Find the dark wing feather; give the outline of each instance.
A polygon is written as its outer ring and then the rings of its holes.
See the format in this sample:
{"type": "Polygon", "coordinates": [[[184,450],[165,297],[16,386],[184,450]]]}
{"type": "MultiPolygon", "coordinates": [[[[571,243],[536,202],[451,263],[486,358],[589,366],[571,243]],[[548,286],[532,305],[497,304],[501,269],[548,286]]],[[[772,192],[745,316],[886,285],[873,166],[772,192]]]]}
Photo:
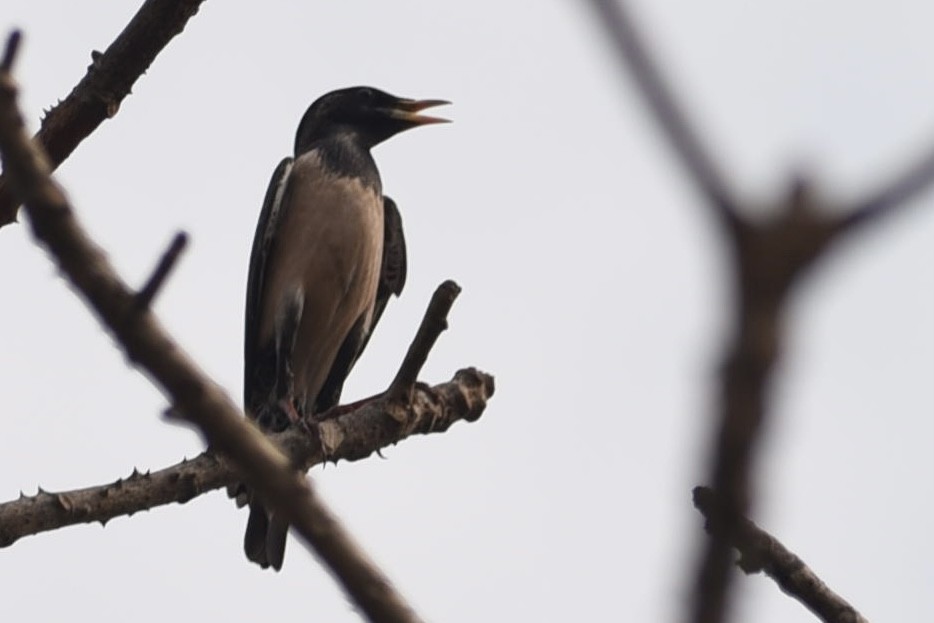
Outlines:
{"type": "Polygon", "coordinates": [[[359,319],[350,332],[341,347],[316,401],[315,412],[320,413],[338,404],[344,381],[368,343],[369,339],[391,296],[401,294],[406,279],[407,257],[401,216],[395,203],[391,198],[384,196],[384,240],[382,261],[373,314],[369,327],[363,326],[363,318],[359,319]]]}
{"type": "Polygon", "coordinates": [[[262,351],[257,343],[266,266],[274,244],[286,192],[287,181],[293,162],[293,158],[284,158],[275,169],[266,192],[253,242],[248,277],[245,320],[244,363],[244,407],[248,415],[252,415],[267,399],[275,383],[275,353],[262,351]]]}
{"type": "Polygon", "coordinates": [[[391,295],[400,296],[405,283],[407,271],[407,256],[401,215],[396,204],[391,198],[384,196],[384,239],[383,258],[373,318],[370,329],[372,331],[379,319],[391,295]]]}
{"type": "MultiPolygon", "coordinates": [[[[260,410],[271,397],[276,379],[277,362],[274,344],[258,345],[258,335],[267,262],[271,255],[286,199],[288,177],[293,163],[292,158],[284,158],[275,169],[266,192],[253,241],[249,268],[246,301],[244,355],[244,409],[249,417],[256,417],[260,410]]],[[[285,530],[275,530],[274,551],[270,551],[269,538],[273,533],[272,520],[261,503],[252,496],[242,484],[232,490],[239,500],[242,493],[250,502],[250,513],[244,539],[244,548],[248,559],[267,569],[271,564],[277,570],[281,567],[285,541],[285,530]]]]}

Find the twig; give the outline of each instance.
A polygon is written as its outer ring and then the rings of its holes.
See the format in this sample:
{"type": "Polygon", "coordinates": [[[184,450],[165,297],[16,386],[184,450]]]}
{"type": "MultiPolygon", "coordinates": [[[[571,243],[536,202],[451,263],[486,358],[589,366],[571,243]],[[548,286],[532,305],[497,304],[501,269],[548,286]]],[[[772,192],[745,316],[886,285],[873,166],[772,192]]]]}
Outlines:
{"type": "Polygon", "coordinates": [[[156,267],[144,286],[136,295],[136,302],[138,309],[145,309],[149,307],[177,262],[188,243],[188,235],[184,232],[178,232],[160,259],[156,267]]]}
{"type": "Polygon", "coordinates": [[[390,402],[405,403],[409,402],[419,374],[430,352],[441,333],[447,328],[447,316],[461,289],[454,281],[448,280],[439,285],[434,293],[418,330],[395,377],[385,395],[390,402]]]}
{"type": "Polygon", "coordinates": [[[647,102],[650,111],[666,134],[674,149],[722,221],[728,225],[736,224],[738,203],[726,179],[719,170],[715,160],[698,137],[698,132],[691,126],[686,115],[669,88],[648,51],[648,47],[620,0],[589,0],[619,53],[619,58],[626,64],[647,102]]]}
{"type": "MultiPolygon", "coordinates": [[[[86,74],[68,96],[49,111],[35,137],[48,156],[53,170],[67,158],[79,144],[103,122],[117,113],[121,103],[137,80],[148,68],[165,46],[182,31],[189,19],[196,14],[203,0],[147,0],[125,28],[104,53],[92,53],[92,64],[86,74]]],[[[14,221],[20,202],[15,199],[4,173],[0,178],[0,227],[14,221]]]]}
{"type": "MultiPolygon", "coordinates": [[[[316,434],[310,436],[299,426],[272,437],[273,442],[286,453],[290,462],[306,470],[325,461],[361,460],[384,448],[417,434],[442,433],[458,421],[474,421],[480,417],[494,389],[492,377],[474,369],[463,369],[450,381],[430,388],[418,386],[400,424],[397,410],[386,411],[386,403],[370,402],[340,417],[313,425],[316,434]]],[[[158,471],[141,473],[136,470],[127,478],[103,485],[64,492],[40,492],[34,496],[24,497],[0,504],[0,547],[10,546],[20,538],[72,525],[99,522],[103,524],[114,518],[173,503],[185,503],[207,492],[240,482],[239,474],[225,457],[206,452],[197,457],[158,471]]]]}
{"type": "MultiPolygon", "coordinates": [[[[783,591],[799,601],[826,623],[869,623],[852,606],[828,587],[806,564],[779,541],[743,516],[733,520],[740,527],[729,536],[731,545],[739,551],[741,557],[737,564],[747,575],[763,571],[776,582],[783,591]]],[[[707,519],[705,527],[710,534],[724,535],[721,513],[723,507],[712,488],[696,487],[693,492],[694,505],[707,519]]]]}
{"type": "Polygon", "coordinates": [[[0,62],[0,71],[11,72],[14,61],[21,41],[22,35],[21,31],[15,29],[9,36],[6,43],[2,59],[0,62]]]}
{"type": "Polygon", "coordinates": [[[872,193],[855,203],[852,208],[846,211],[840,222],[840,230],[853,230],[875,221],[880,217],[896,212],[899,207],[910,205],[910,200],[928,188],[934,180],[934,149],[930,149],[919,161],[872,193]]]}
{"type": "Polygon", "coordinates": [[[26,134],[16,100],[17,88],[8,72],[0,72],[0,154],[14,193],[26,207],[34,235],[46,247],[63,272],[123,347],[130,361],[137,362],[170,399],[175,412],[199,428],[211,446],[231,458],[246,483],[261,494],[264,500],[287,520],[325,562],[352,599],[372,621],[414,622],[419,619],[382,573],[357,550],[349,549],[337,557],[334,543],[322,543],[323,534],[317,522],[315,500],[309,483],[259,430],[248,423],[226,393],[206,376],[171,338],[151,314],[136,314],[135,296],[115,272],[102,250],[93,243],[76,219],[61,189],[51,180],[49,164],[26,134]]]}

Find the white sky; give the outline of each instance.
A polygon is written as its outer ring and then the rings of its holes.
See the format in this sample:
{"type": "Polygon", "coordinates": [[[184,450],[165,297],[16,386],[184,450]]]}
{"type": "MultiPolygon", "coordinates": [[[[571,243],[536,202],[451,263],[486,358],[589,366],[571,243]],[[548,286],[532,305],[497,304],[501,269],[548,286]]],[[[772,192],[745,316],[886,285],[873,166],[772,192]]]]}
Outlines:
{"type": "MultiPolygon", "coordinates": [[[[690,488],[701,481],[720,349],[729,311],[720,236],[586,11],[573,2],[406,2],[209,2],[159,57],[118,113],[81,146],[58,173],[85,223],[129,282],[140,285],[176,229],[189,231],[193,243],[156,305],[159,315],[180,341],[237,400],[241,392],[242,311],[250,243],[271,169],[290,151],[297,122],[311,100],[333,88],[367,83],[403,96],[450,98],[452,125],[407,132],[375,150],[386,188],[403,210],[410,260],[408,288],[390,307],[345,393],[347,401],[380,391],[390,381],[436,284],[453,277],[465,288],[422,379],[444,382],[461,366],[476,365],[496,375],[497,392],[481,421],[389,448],[381,458],[329,467],[315,478],[328,499],[422,614],[432,621],[671,621],[684,604],[702,522],[690,504],[690,488]]],[[[760,477],[758,519],[873,621],[932,620],[934,420],[934,205],[919,206],[840,248],[797,298],[760,477]]],[[[796,169],[814,170],[831,196],[855,197],[934,142],[933,8],[919,2],[770,2],[656,0],[633,7],[727,170],[756,200],[767,200],[796,169]]],[[[240,548],[246,516],[219,492],[108,524],[74,527],[25,539],[0,552],[4,611],[11,620],[200,620],[358,621],[340,590],[294,540],[278,576],[247,563],[240,548]]],[[[26,233],[17,226],[0,229],[3,431],[0,437],[0,501],[42,488],[62,490],[108,482],[139,469],[159,469],[202,451],[198,436],[159,418],[166,401],[121,356],[26,233]]],[[[30,124],[82,77],[93,49],[103,50],[130,19],[138,4],[7,0],[0,27],[22,26],[27,37],[17,67],[30,124]]],[[[814,618],[763,577],[739,578],[738,620],[793,623],[814,618]]]]}

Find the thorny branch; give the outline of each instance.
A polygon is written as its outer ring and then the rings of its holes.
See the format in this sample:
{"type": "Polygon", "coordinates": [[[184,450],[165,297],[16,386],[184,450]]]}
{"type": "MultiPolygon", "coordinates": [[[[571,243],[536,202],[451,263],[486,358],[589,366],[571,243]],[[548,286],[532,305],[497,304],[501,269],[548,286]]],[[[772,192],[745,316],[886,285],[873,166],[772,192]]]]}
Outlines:
{"type": "Polygon", "coordinates": [[[731,547],[744,527],[740,521],[750,509],[755,451],[767,413],[768,395],[782,342],[785,310],[789,292],[843,233],[890,213],[934,182],[934,155],[929,155],[873,195],[845,210],[833,210],[816,202],[807,182],[795,179],[775,218],[761,224],[744,215],[741,202],[733,196],[728,182],[672,94],[628,12],[618,0],[590,0],[623,61],[629,69],[665,135],[707,199],[728,238],[733,253],[735,318],[724,357],[718,426],[711,453],[710,478],[717,495],[719,529],[711,534],[696,573],[695,590],[690,620],[700,623],[716,623],[725,619],[731,566],[731,547]]]}
{"type": "MultiPolygon", "coordinates": [[[[302,427],[295,427],[271,438],[288,457],[291,463],[305,470],[328,461],[361,460],[384,448],[417,434],[442,433],[458,421],[474,421],[479,418],[493,392],[493,378],[470,367],[457,372],[451,381],[430,387],[418,385],[410,401],[400,408],[380,400],[366,402],[349,412],[323,422],[309,423],[314,434],[309,436],[302,427]]],[[[114,518],[173,503],[185,503],[205,493],[240,482],[235,467],[224,457],[206,451],[195,458],[158,471],[142,473],[135,469],[130,476],[109,484],[62,492],[39,491],[35,496],[21,495],[19,499],[0,504],[0,547],[10,546],[20,538],[73,525],[98,522],[104,524],[114,518]]]]}
{"type": "MultiPolygon", "coordinates": [[[[116,115],[121,104],[137,80],[148,68],[162,50],[176,35],[180,34],[190,18],[195,15],[204,0],[147,0],[120,34],[103,53],[92,52],[92,62],[86,74],[66,98],[50,109],[43,119],[40,129],[35,137],[47,155],[52,171],[64,161],[82,141],[94,131],[103,121],[116,115]]],[[[14,221],[20,203],[13,194],[5,171],[0,178],[0,228],[14,221]]]]}
{"type": "Polygon", "coordinates": [[[22,117],[16,103],[17,89],[10,73],[17,39],[9,42],[0,74],[0,155],[14,195],[25,205],[34,236],[49,251],[65,275],[126,352],[130,360],[138,364],[171,401],[174,413],[200,428],[211,447],[228,456],[243,480],[294,527],[304,541],[321,557],[355,603],[371,621],[415,622],[421,620],[383,574],[364,554],[337,521],[323,507],[303,475],[292,467],[289,461],[254,425],[248,423],[226,393],[204,374],[164,330],[149,309],[139,307],[136,296],[117,275],[103,252],[89,237],[78,222],[61,188],[50,179],[51,167],[43,153],[25,133],[22,117]]]}

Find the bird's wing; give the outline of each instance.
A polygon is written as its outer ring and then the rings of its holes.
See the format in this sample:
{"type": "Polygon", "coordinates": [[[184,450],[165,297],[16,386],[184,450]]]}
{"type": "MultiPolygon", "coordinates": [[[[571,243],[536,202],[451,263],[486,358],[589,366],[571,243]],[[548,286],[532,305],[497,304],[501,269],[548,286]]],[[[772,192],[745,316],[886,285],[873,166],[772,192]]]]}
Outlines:
{"type": "Polygon", "coordinates": [[[274,246],[279,223],[282,216],[281,210],[287,190],[287,183],[293,162],[293,158],[284,158],[274,171],[267,190],[254,237],[249,268],[246,301],[244,355],[244,407],[248,415],[253,413],[256,408],[265,401],[274,384],[275,368],[275,358],[262,357],[258,349],[257,340],[267,263],[274,246]]]}
{"type": "Polygon", "coordinates": [[[396,204],[391,198],[384,196],[384,236],[383,253],[377,291],[372,316],[368,327],[364,325],[364,318],[360,318],[343,342],[326,380],[319,393],[315,411],[320,413],[338,404],[343,383],[366,346],[391,296],[400,296],[405,283],[407,267],[407,256],[401,215],[396,204]]]}
{"type": "Polygon", "coordinates": [[[376,325],[391,295],[400,296],[405,283],[407,271],[407,256],[401,215],[395,202],[389,196],[384,196],[384,238],[383,255],[373,319],[371,324],[370,331],[376,325]]]}

